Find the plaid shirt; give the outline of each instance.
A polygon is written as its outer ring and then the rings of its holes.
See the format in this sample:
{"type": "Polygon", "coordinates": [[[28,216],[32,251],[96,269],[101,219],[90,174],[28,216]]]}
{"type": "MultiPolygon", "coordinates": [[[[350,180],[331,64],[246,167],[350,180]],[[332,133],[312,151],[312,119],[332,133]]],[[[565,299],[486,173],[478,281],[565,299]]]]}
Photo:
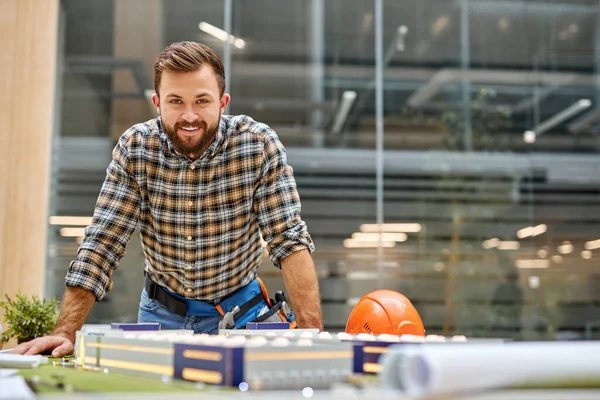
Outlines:
{"type": "Polygon", "coordinates": [[[189,298],[210,301],[227,296],[255,279],[262,255],[259,227],[273,263],[279,267],[282,259],[301,249],[314,250],[314,245],[300,214],[300,204],[292,169],[287,163],[285,150],[275,132],[265,124],[259,123],[246,116],[222,116],[215,141],[198,160],[193,161],[175,151],[171,142],[163,131],[160,117],[135,125],[123,134],[115,148],[96,206],[92,223],[85,231],[85,236],[75,260],[70,264],[65,285],[79,287],[92,291],[100,301],[113,286],[111,276],[125,252],[126,245],[135,228],[139,227],[146,264],[145,269],[153,281],[173,292],[189,298]]]}

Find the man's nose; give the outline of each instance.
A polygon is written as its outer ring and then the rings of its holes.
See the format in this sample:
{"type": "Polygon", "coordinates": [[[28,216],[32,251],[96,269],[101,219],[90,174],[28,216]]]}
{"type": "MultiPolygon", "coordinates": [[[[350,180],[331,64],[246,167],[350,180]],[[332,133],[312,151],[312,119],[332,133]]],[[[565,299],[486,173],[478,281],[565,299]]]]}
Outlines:
{"type": "Polygon", "coordinates": [[[193,122],[199,118],[198,114],[190,107],[191,108],[187,108],[182,115],[181,118],[187,122],[193,122]]]}

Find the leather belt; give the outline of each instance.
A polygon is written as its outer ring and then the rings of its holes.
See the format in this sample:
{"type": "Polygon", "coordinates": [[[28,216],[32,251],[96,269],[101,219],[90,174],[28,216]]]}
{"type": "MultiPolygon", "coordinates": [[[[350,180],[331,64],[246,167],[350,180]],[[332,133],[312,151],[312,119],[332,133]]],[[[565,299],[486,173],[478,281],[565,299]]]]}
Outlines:
{"type": "Polygon", "coordinates": [[[150,300],[156,300],[164,306],[171,312],[177,315],[184,317],[187,315],[187,310],[188,306],[185,302],[178,299],[168,293],[150,279],[146,273],[145,280],[145,289],[150,300]]]}

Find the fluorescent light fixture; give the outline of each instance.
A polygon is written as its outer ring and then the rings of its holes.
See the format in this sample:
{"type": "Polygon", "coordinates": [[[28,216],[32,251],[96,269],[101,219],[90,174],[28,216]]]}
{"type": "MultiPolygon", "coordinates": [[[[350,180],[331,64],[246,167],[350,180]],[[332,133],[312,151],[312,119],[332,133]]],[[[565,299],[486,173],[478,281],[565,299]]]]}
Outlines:
{"type": "Polygon", "coordinates": [[[517,241],[502,241],[497,238],[493,238],[488,240],[487,240],[482,243],[483,248],[488,249],[496,248],[499,250],[518,250],[520,247],[520,243],[517,241]]]}
{"type": "Polygon", "coordinates": [[[524,132],[524,142],[527,143],[531,144],[535,142],[536,140],[536,132],[528,130],[529,131],[524,132]]]}
{"type": "Polygon", "coordinates": [[[243,49],[247,43],[243,39],[235,37],[234,35],[230,35],[225,31],[213,25],[206,22],[200,22],[198,26],[200,30],[224,42],[228,41],[234,46],[239,49],[243,49]]]}
{"type": "Polygon", "coordinates": [[[446,15],[441,15],[443,16],[438,17],[432,24],[430,28],[430,32],[432,36],[436,37],[437,36],[441,33],[448,27],[450,20],[450,18],[446,15]]]}
{"type": "Polygon", "coordinates": [[[396,243],[395,241],[391,241],[375,242],[369,242],[357,241],[353,239],[345,239],[343,242],[344,247],[349,248],[377,248],[381,243],[381,247],[390,248],[395,247],[396,243]]]}
{"type": "Polygon", "coordinates": [[[525,142],[527,137],[527,132],[532,132],[535,134],[534,139],[542,134],[548,130],[559,124],[565,120],[590,107],[592,103],[589,99],[581,99],[562,111],[545,121],[541,123],[529,131],[525,132],[524,138],[525,142]]]}
{"type": "Polygon", "coordinates": [[[530,226],[517,231],[517,236],[520,240],[521,239],[531,236],[537,236],[546,232],[547,231],[547,227],[545,224],[541,224],[534,227],[535,226],[530,226]]]}
{"type": "Polygon", "coordinates": [[[539,276],[529,276],[528,278],[528,282],[529,286],[531,289],[535,289],[539,288],[540,284],[540,280],[539,276]]]}
{"type": "Polygon", "coordinates": [[[561,245],[557,247],[557,251],[561,254],[569,254],[573,252],[573,246],[570,241],[564,241],[561,245]]]}
{"type": "Polygon", "coordinates": [[[496,247],[499,245],[500,241],[498,238],[494,238],[487,240],[482,243],[483,248],[487,249],[491,249],[496,247]]]}
{"type": "Polygon", "coordinates": [[[516,250],[520,249],[520,243],[517,241],[500,241],[500,242],[497,247],[500,250],[516,250]]]}
{"type": "Polygon", "coordinates": [[[332,133],[336,134],[340,133],[349,113],[351,107],[357,97],[357,93],[354,91],[344,91],[342,97],[334,123],[332,129],[332,133]]]}
{"type": "Polygon", "coordinates": [[[397,30],[396,43],[396,49],[400,52],[404,51],[405,47],[405,39],[408,32],[408,28],[404,25],[400,25],[397,30]]]}
{"type": "Polygon", "coordinates": [[[233,41],[233,44],[236,48],[241,49],[245,48],[246,43],[243,39],[239,38],[235,38],[233,41]]]}
{"type": "Polygon", "coordinates": [[[363,224],[359,227],[361,232],[376,232],[374,233],[383,232],[396,232],[413,233],[420,232],[422,228],[421,224],[415,223],[385,223],[383,224],[363,224]]]}
{"type": "Polygon", "coordinates": [[[585,249],[588,250],[592,250],[600,248],[600,239],[596,239],[598,240],[589,241],[584,244],[585,249]]]}
{"type": "Polygon", "coordinates": [[[91,225],[92,221],[92,217],[65,216],[51,216],[49,219],[49,223],[52,225],[57,225],[86,226],[91,225]]]}
{"type": "Polygon", "coordinates": [[[538,257],[541,258],[546,258],[548,255],[548,251],[544,249],[540,249],[537,253],[538,257]]]}
{"type": "Polygon", "coordinates": [[[522,260],[517,260],[516,259],[515,264],[517,268],[526,269],[537,269],[548,268],[550,264],[550,261],[546,259],[520,259],[522,260]]]}
{"type": "MultiPolygon", "coordinates": [[[[356,241],[361,242],[378,242],[380,239],[380,233],[373,233],[357,232],[352,234],[351,238],[356,241]]],[[[395,233],[385,232],[381,234],[381,241],[387,241],[404,242],[408,239],[406,233],[395,233]]]]}
{"type": "Polygon", "coordinates": [[[506,30],[510,25],[510,21],[508,18],[504,17],[500,19],[499,19],[497,23],[499,29],[504,30],[506,30]]]}
{"type": "Polygon", "coordinates": [[[354,306],[359,302],[361,298],[359,297],[351,297],[353,298],[349,298],[346,300],[346,304],[353,307],[354,306]]]}
{"type": "Polygon", "coordinates": [[[60,235],[64,237],[83,237],[85,234],[85,228],[81,228],[65,227],[66,228],[61,228],[59,231],[60,235]]]}
{"type": "Polygon", "coordinates": [[[358,280],[362,281],[367,280],[373,280],[377,279],[378,275],[377,272],[365,271],[351,271],[347,273],[345,278],[348,280],[358,280]]]}
{"type": "Polygon", "coordinates": [[[585,250],[581,251],[581,257],[584,259],[588,260],[592,258],[592,252],[589,250],[585,250]]]}

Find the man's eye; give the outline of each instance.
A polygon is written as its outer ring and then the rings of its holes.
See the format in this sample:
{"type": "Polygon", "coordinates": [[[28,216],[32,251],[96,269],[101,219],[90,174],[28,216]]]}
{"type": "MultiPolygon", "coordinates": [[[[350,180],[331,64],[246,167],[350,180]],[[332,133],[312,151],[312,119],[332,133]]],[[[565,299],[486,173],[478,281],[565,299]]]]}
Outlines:
{"type": "Polygon", "coordinates": [[[181,100],[177,99],[174,99],[169,102],[172,104],[181,104],[181,100]]]}
{"type": "Polygon", "coordinates": [[[201,104],[204,104],[209,102],[205,99],[199,99],[197,102],[201,104]]]}

